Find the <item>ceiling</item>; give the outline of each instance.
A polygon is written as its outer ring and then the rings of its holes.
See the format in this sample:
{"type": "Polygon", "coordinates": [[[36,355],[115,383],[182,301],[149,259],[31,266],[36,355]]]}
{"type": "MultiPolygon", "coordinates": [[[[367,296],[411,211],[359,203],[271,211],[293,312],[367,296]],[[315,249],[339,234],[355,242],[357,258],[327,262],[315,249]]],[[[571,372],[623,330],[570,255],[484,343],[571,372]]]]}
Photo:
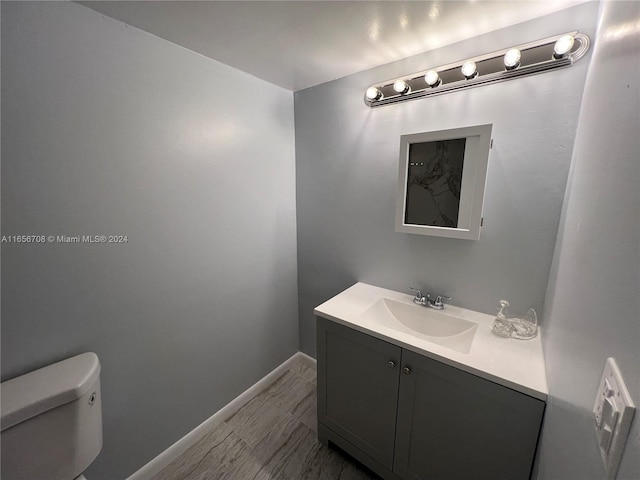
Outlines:
{"type": "Polygon", "coordinates": [[[579,4],[586,0],[557,1],[491,0],[444,1],[166,1],[145,0],[141,1],[86,1],[78,2],[99,12],[292,91],[296,91],[501,28],[519,23],[579,4]]]}

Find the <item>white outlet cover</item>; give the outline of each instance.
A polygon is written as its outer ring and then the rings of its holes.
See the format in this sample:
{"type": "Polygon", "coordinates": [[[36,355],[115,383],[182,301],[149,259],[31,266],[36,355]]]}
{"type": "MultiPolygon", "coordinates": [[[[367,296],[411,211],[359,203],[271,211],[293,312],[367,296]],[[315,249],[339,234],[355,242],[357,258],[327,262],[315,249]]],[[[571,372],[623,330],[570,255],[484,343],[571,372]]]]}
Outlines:
{"type": "Polygon", "coordinates": [[[614,359],[610,357],[606,361],[596,398],[594,409],[594,425],[599,448],[606,472],[608,480],[614,480],[619,466],[635,411],[635,407],[623,379],[619,369],[614,359]]]}

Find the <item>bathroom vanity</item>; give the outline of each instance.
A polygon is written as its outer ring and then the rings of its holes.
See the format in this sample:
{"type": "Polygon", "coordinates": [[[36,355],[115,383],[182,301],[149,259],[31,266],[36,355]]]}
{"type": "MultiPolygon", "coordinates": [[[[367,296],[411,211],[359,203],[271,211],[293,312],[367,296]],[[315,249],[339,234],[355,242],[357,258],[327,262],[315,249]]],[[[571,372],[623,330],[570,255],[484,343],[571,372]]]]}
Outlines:
{"type": "Polygon", "coordinates": [[[492,316],[447,305],[443,311],[435,311],[412,304],[412,296],[359,283],[314,309],[317,318],[318,400],[318,433],[321,443],[337,445],[385,479],[526,479],[530,477],[548,392],[540,336],[527,341],[500,338],[491,333],[492,316]]]}

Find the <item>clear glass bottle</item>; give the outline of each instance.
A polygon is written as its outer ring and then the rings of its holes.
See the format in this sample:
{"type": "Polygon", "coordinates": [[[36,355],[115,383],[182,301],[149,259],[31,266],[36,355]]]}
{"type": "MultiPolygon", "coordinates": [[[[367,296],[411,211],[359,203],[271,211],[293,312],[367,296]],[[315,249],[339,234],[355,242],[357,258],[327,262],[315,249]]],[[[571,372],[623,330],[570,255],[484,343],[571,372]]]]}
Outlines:
{"type": "Polygon", "coordinates": [[[506,311],[509,306],[509,302],[506,300],[500,300],[500,308],[498,313],[493,323],[492,328],[493,333],[498,336],[507,338],[512,336],[513,327],[509,321],[506,317],[506,311]]]}

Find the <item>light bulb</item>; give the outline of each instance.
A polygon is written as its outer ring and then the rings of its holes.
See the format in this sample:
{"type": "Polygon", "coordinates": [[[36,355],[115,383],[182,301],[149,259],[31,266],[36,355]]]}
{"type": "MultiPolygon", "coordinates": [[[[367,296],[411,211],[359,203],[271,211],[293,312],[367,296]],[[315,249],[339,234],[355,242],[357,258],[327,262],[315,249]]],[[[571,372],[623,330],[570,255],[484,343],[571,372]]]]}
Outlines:
{"type": "Polygon", "coordinates": [[[373,102],[374,101],[380,100],[383,96],[382,92],[377,88],[375,87],[369,87],[366,91],[366,96],[368,100],[373,102]]]}
{"type": "Polygon", "coordinates": [[[403,94],[408,93],[410,89],[409,85],[403,80],[396,80],[393,85],[393,89],[398,93],[403,94]]]}
{"type": "Polygon", "coordinates": [[[520,50],[516,49],[510,49],[505,53],[504,58],[504,64],[507,70],[512,70],[516,68],[520,65],[521,54],[520,50]]]}
{"type": "Polygon", "coordinates": [[[432,70],[430,70],[425,74],[424,78],[426,83],[431,87],[435,87],[439,85],[441,81],[439,75],[436,71],[432,70]]]}
{"type": "Polygon", "coordinates": [[[476,63],[472,61],[467,61],[469,62],[466,62],[462,65],[461,70],[462,74],[464,75],[466,79],[470,79],[474,78],[477,74],[477,70],[476,63]]]}
{"type": "Polygon", "coordinates": [[[555,43],[553,53],[553,58],[562,58],[566,56],[571,50],[574,44],[575,38],[570,35],[566,35],[559,38],[555,43]]]}

